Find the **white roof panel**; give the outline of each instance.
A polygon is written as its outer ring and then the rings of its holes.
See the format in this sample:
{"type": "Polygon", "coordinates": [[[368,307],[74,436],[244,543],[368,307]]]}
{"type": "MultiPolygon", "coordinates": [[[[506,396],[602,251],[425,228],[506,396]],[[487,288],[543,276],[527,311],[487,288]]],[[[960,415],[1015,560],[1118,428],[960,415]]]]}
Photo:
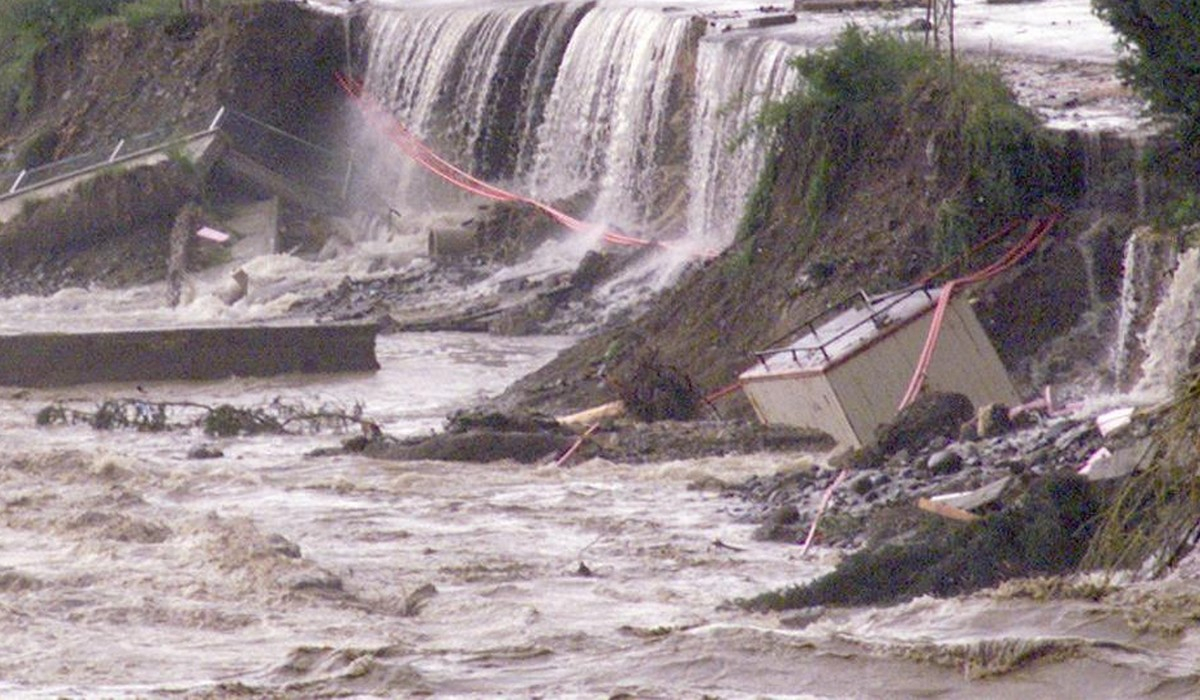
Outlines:
{"type": "Polygon", "coordinates": [[[827,318],[819,318],[806,325],[807,331],[790,345],[757,352],[759,362],[740,376],[744,378],[802,371],[821,371],[849,356],[888,332],[889,328],[919,316],[935,305],[941,290],[936,288],[923,288],[917,287],[875,296],[861,295],[839,313],[827,318]]]}

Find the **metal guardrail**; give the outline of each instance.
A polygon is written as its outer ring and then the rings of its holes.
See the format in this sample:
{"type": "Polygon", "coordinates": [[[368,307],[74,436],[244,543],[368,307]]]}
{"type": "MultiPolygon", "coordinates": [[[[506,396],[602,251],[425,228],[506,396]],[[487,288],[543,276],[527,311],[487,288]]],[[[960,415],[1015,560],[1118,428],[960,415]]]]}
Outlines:
{"type": "Polygon", "coordinates": [[[768,359],[777,355],[790,354],[794,363],[801,364],[799,357],[801,353],[819,352],[826,362],[832,359],[828,351],[830,346],[855,333],[867,323],[872,323],[878,328],[884,324],[880,320],[886,313],[915,294],[923,293],[929,300],[934,301],[928,285],[920,285],[897,293],[883,305],[875,305],[869,295],[862,291],[843,299],[801,325],[800,330],[807,329],[817,343],[811,345],[779,347],[756,351],[752,353],[765,369],[770,369],[767,364],[768,359]],[[818,326],[833,317],[863,304],[870,312],[866,317],[826,339],[819,338],[817,331],[818,326]]]}
{"type": "Polygon", "coordinates": [[[353,188],[363,186],[361,168],[356,167],[352,151],[327,147],[305,139],[243,112],[221,106],[216,115],[136,135],[43,165],[18,171],[0,172],[0,202],[49,184],[132,159],[215,132],[219,130],[239,152],[282,177],[304,183],[309,189],[333,193],[340,201],[345,201],[353,188]]]}
{"type": "Polygon", "coordinates": [[[0,173],[0,200],[21,194],[52,182],[82,174],[91,170],[131,159],[216,130],[225,114],[223,106],[213,117],[205,117],[202,123],[197,120],[171,128],[163,128],[121,139],[116,143],[100,147],[39,166],[14,172],[0,173]]]}

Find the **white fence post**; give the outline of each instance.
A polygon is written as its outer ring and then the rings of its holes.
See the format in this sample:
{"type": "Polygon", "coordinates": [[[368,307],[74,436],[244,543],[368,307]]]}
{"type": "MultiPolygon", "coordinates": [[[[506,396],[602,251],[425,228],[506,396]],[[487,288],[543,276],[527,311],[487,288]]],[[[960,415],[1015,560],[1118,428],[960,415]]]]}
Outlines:
{"type": "Polygon", "coordinates": [[[18,175],[16,179],[10,189],[9,194],[16,192],[19,187],[29,171],[27,169],[23,169],[18,175]]]}

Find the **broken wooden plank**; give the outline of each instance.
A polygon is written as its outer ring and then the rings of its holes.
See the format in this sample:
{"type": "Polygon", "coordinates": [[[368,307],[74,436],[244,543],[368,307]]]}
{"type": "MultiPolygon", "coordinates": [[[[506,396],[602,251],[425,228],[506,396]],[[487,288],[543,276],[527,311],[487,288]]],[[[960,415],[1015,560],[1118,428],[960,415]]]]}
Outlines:
{"type": "Polygon", "coordinates": [[[970,510],[981,507],[995,501],[1000,498],[1005,489],[1011,481],[1013,477],[1007,476],[996,481],[976,489],[969,491],[938,495],[930,498],[933,502],[948,505],[963,510],[970,510]]]}
{"type": "Polygon", "coordinates": [[[45,387],[104,382],[173,380],[211,380],[239,376],[270,376],[294,373],[372,372],[380,368],[375,353],[376,324],[330,324],[291,326],[245,326],[78,333],[38,333],[0,336],[0,386],[45,387]]]}
{"type": "Polygon", "coordinates": [[[953,506],[944,503],[940,503],[927,498],[919,498],[917,504],[919,508],[928,512],[953,520],[964,522],[973,522],[981,519],[981,516],[969,512],[953,506]]]}
{"type": "Polygon", "coordinates": [[[625,414],[625,407],[623,402],[619,400],[604,404],[572,414],[556,417],[558,423],[570,426],[581,426],[593,424],[603,420],[620,417],[625,414]]]}

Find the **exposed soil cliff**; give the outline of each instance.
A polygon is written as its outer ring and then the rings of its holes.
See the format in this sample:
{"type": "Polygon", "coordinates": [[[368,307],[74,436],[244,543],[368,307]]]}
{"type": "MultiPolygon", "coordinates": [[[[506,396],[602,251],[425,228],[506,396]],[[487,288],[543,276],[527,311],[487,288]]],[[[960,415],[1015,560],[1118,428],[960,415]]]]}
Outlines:
{"type": "Polygon", "coordinates": [[[294,3],[270,2],[256,5],[235,6],[203,20],[183,31],[165,22],[133,29],[120,24],[60,41],[38,54],[32,69],[29,108],[25,114],[0,115],[0,148],[11,147],[18,153],[36,143],[44,160],[67,156],[132,135],[210,120],[221,105],[242,111],[301,135],[317,139],[334,132],[334,119],[341,104],[333,73],[345,66],[347,45],[343,18],[305,11],[294,3]]]}
{"type": "MultiPolygon", "coordinates": [[[[9,169],[24,168],[93,151],[107,155],[122,138],[130,144],[154,144],[169,136],[207,129],[224,107],[223,134],[241,149],[270,154],[277,167],[297,158],[279,138],[254,123],[269,124],[317,143],[339,142],[343,99],[333,75],[347,65],[349,19],[306,11],[292,2],[233,6],[219,13],[131,28],[118,23],[52,44],[37,55],[30,72],[28,110],[0,116],[0,145],[13,155],[9,169]]],[[[155,281],[165,274],[168,235],[180,207],[188,201],[202,200],[212,208],[234,200],[264,196],[248,183],[231,177],[225,169],[190,168],[174,162],[150,168],[108,172],[52,202],[27,203],[20,215],[0,227],[0,269],[5,274],[0,293],[50,293],[69,285],[120,286],[155,281]]]]}

